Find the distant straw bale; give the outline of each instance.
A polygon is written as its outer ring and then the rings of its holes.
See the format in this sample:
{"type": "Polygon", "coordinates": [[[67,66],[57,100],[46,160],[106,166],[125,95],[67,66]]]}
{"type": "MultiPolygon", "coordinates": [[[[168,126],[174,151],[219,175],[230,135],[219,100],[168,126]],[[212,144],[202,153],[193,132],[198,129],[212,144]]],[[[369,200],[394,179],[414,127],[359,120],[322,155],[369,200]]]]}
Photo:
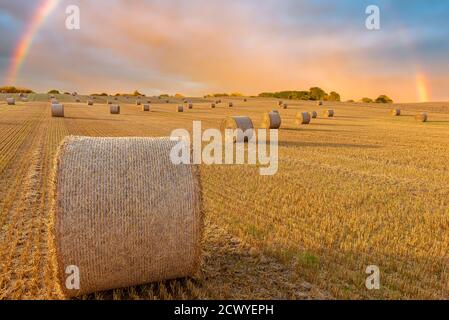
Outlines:
{"type": "Polygon", "coordinates": [[[51,104],[51,113],[52,117],[64,117],[64,106],[61,104],[51,104]]]}
{"type": "Polygon", "coordinates": [[[120,106],[116,104],[111,104],[110,107],[110,113],[113,114],[120,114],[120,106]]]}
{"type": "Polygon", "coordinates": [[[296,115],[296,124],[298,125],[305,124],[309,124],[311,120],[311,116],[309,112],[298,112],[296,115]]]}
{"type": "Polygon", "coordinates": [[[422,122],[427,122],[428,118],[428,114],[424,112],[423,112],[421,113],[420,113],[415,116],[415,120],[422,122]]]}
{"type": "Polygon", "coordinates": [[[275,111],[270,111],[272,112],[266,113],[263,115],[261,127],[267,129],[279,129],[281,125],[281,118],[279,112],[275,111]]]}
{"type": "MultiPolygon", "coordinates": [[[[242,138],[246,142],[251,139],[254,134],[254,128],[252,120],[249,117],[245,116],[231,116],[233,117],[228,117],[223,120],[221,126],[221,132],[225,132],[226,129],[230,129],[234,130],[239,129],[243,131],[244,134],[246,132],[247,135],[242,138]]],[[[234,136],[234,142],[236,142],[238,138],[234,136]]]]}

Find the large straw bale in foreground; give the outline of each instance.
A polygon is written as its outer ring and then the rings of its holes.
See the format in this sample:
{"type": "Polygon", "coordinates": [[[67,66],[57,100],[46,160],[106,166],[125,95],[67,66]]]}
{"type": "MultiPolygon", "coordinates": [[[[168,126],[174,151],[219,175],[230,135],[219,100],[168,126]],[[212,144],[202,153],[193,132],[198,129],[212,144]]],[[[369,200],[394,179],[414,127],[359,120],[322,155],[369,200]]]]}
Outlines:
{"type": "Polygon", "coordinates": [[[311,116],[309,112],[298,112],[296,115],[296,121],[297,125],[305,124],[309,124],[311,120],[311,116]]]}
{"type": "MultiPolygon", "coordinates": [[[[233,129],[231,130],[241,129],[245,134],[245,131],[248,135],[244,137],[244,141],[246,142],[251,139],[254,133],[254,128],[252,120],[249,117],[245,116],[231,116],[233,117],[228,117],[224,119],[221,125],[221,130],[223,133],[227,129],[233,129]]],[[[234,137],[234,141],[237,141],[236,137],[234,137]]]]}
{"type": "Polygon", "coordinates": [[[113,114],[120,114],[120,106],[115,104],[111,104],[110,107],[110,113],[113,114]]]}
{"type": "Polygon", "coordinates": [[[64,117],[64,106],[61,104],[51,104],[51,113],[52,117],[64,117]]]}
{"type": "Polygon", "coordinates": [[[415,120],[422,122],[426,122],[428,120],[428,116],[427,113],[423,112],[424,113],[420,113],[415,116],[415,120]]]}
{"type": "Polygon", "coordinates": [[[261,127],[267,129],[279,129],[281,125],[281,118],[279,112],[275,111],[270,111],[272,112],[266,113],[263,116],[261,127]]]}
{"type": "Polygon", "coordinates": [[[198,170],[196,166],[171,164],[170,151],[177,142],[166,138],[101,138],[72,136],[65,139],[59,149],[55,168],[54,237],[59,282],[66,295],[70,296],[194,275],[200,265],[203,216],[201,208],[201,190],[198,170]],[[78,266],[80,273],[80,290],[67,290],[65,284],[67,276],[65,269],[71,265],[78,266]]]}

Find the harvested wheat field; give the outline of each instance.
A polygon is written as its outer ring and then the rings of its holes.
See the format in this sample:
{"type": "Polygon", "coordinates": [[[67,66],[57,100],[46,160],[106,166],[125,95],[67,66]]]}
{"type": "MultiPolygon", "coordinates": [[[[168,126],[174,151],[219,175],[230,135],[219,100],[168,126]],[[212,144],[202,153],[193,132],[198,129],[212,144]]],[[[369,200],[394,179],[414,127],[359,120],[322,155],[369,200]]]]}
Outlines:
{"type": "Polygon", "coordinates": [[[151,137],[168,136],[173,129],[184,128],[192,130],[192,120],[201,120],[203,128],[219,128],[223,119],[230,116],[249,116],[257,129],[264,114],[278,108],[283,123],[279,131],[279,172],[273,176],[259,176],[257,166],[246,165],[200,166],[204,216],[203,256],[200,271],[192,277],[88,294],[83,299],[370,299],[449,299],[449,293],[449,117],[448,103],[394,105],[401,110],[401,117],[391,117],[391,105],[352,103],[326,103],[325,107],[312,102],[288,101],[288,110],[278,105],[278,100],[253,98],[244,103],[238,99],[225,101],[211,110],[212,100],[195,100],[195,108],[177,113],[178,101],[151,101],[151,112],[144,112],[131,101],[120,100],[120,115],[111,115],[106,99],[95,100],[95,106],[61,100],[64,105],[64,118],[52,117],[48,96],[44,100],[30,94],[28,103],[16,99],[16,105],[8,106],[3,96],[0,102],[0,299],[65,299],[58,285],[54,254],[51,241],[51,227],[54,221],[50,210],[54,196],[52,183],[53,159],[60,143],[69,135],[100,137],[151,137]],[[381,290],[367,290],[365,268],[370,265],[378,265],[381,273],[381,290]],[[319,116],[306,126],[295,125],[296,113],[316,110],[319,116]],[[415,114],[426,111],[430,119],[424,123],[415,121],[415,114]],[[323,118],[324,108],[335,110],[335,118],[323,118]]]}

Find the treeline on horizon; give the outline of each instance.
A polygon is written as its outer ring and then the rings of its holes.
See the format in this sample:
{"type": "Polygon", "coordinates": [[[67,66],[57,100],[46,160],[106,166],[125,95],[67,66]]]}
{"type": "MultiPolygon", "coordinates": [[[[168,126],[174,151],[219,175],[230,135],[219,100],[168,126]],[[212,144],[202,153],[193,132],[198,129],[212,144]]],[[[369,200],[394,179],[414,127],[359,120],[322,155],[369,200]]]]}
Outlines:
{"type": "MultiPolygon", "coordinates": [[[[293,90],[289,91],[269,92],[264,92],[259,94],[258,97],[283,99],[296,100],[323,101],[341,101],[340,94],[332,90],[329,94],[319,87],[313,87],[306,91],[297,91],[293,90]]],[[[0,93],[17,93],[30,94],[35,93],[33,90],[11,86],[0,87],[0,93]]],[[[392,99],[385,95],[381,95],[375,99],[365,97],[358,101],[360,102],[365,103],[393,103],[392,99]]],[[[244,95],[238,92],[232,93],[217,93],[204,95],[204,98],[223,97],[243,97],[244,95]]],[[[146,95],[141,93],[137,90],[132,93],[117,93],[113,96],[125,96],[132,97],[130,96],[140,97],[138,96],[146,97],[146,95]]],[[[158,98],[167,98],[172,97],[182,99],[186,97],[178,92],[174,95],[164,94],[160,94],[158,98]]],[[[61,94],[59,90],[53,89],[47,92],[49,94],[61,94]]],[[[90,96],[111,96],[107,93],[95,93],[90,96]]],[[[69,92],[64,92],[63,94],[69,95],[69,92]]],[[[353,100],[349,100],[346,102],[356,102],[353,100]]]]}
{"type": "Polygon", "coordinates": [[[306,91],[291,91],[269,92],[264,92],[259,94],[258,97],[275,98],[281,99],[300,100],[325,101],[342,101],[340,96],[336,91],[332,91],[328,94],[322,89],[318,87],[313,87],[306,91]]]}

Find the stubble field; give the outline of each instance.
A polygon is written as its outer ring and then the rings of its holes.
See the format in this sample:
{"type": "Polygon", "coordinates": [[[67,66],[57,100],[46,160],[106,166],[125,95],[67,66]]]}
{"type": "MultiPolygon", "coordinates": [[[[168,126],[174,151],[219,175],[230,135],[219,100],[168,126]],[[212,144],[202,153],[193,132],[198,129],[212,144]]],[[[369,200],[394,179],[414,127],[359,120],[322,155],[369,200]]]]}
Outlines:
{"type": "Polygon", "coordinates": [[[225,115],[248,115],[258,127],[263,113],[278,108],[283,121],[279,134],[279,172],[273,176],[260,176],[257,166],[241,165],[201,166],[206,225],[204,239],[204,255],[201,271],[196,277],[98,293],[83,297],[93,299],[238,299],[243,298],[266,299],[370,299],[449,298],[449,103],[397,105],[402,109],[403,117],[390,117],[390,106],[349,103],[327,103],[319,107],[310,102],[290,101],[288,110],[279,109],[276,100],[267,99],[225,100],[214,109],[203,99],[193,100],[194,108],[183,113],[174,112],[178,103],[165,104],[153,100],[151,112],[143,112],[129,101],[121,101],[121,115],[111,115],[104,100],[98,99],[93,107],[60,98],[65,107],[65,118],[51,118],[50,105],[41,95],[30,99],[42,101],[18,102],[16,106],[7,106],[3,95],[0,101],[0,299],[46,299],[63,298],[57,285],[52,255],[49,249],[49,230],[52,220],[49,209],[52,196],[51,177],[54,154],[59,143],[66,135],[109,136],[167,136],[176,128],[192,129],[192,120],[201,120],[203,128],[218,128],[225,115]],[[365,268],[370,265],[378,265],[381,273],[381,290],[368,290],[365,286],[365,268]],[[294,119],[296,111],[318,111],[318,119],[313,119],[310,125],[296,126],[294,119]],[[429,123],[415,122],[413,115],[419,111],[429,111],[429,123]],[[324,108],[334,108],[336,118],[322,118],[324,108]],[[226,101],[234,101],[234,108],[228,108],[226,101]]]}

